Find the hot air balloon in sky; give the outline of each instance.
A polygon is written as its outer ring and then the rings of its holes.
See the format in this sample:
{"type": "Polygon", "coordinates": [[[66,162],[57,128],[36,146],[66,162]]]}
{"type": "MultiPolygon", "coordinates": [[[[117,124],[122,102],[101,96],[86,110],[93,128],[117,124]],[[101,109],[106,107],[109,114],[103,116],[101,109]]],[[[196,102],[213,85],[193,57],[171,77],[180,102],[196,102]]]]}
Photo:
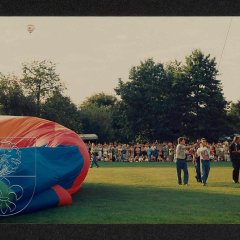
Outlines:
{"type": "Polygon", "coordinates": [[[35,30],[35,26],[32,24],[28,24],[27,26],[27,30],[30,34],[31,33],[35,30]]]}
{"type": "Polygon", "coordinates": [[[85,144],[78,134],[67,128],[54,122],[35,117],[0,116],[0,216],[6,216],[32,212],[47,208],[68,205],[72,203],[72,195],[80,189],[89,169],[90,161],[89,155],[85,144]]]}

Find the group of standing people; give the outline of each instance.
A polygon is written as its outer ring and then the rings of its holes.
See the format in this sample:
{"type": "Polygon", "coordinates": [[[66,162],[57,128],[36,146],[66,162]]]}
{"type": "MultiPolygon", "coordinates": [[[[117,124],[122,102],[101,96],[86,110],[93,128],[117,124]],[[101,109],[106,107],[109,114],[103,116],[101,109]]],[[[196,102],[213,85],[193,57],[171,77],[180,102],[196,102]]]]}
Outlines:
{"type": "MultiPolygon", "coordinates": [[[[210,170],[210,163],[211,157],[210,147],[207,142],[205,138],[203,138],[199,141],[193,145],[185,146],[185,139],[181,136],[178,140],[178,144],[176,148],[176,163],[178,182],[179,185],[188,185],[189,176],[187,164],[186,159],[186,151],[189,149],[196,149],[194,156],[194,161],[196,173],[196,178],[197,182],[202,183],[203,186],[207,186],[206,185],[210,170]],[[181,173],[183,171],[184,175],[182,180],[181,173]]],[[[239,183],[240,158],[240,136],[235,136],[232,142],[229,147],[229,153],[233,168],[232,178],[234,183],[239,183]]]]}
{"type": "MultiPolygon", "coordinates": [[[[157,141],[152,143],[138,144],[123,144],[119,143],[99,144],[91,143],[85,144],[92,156],[94,151],[98,153],[97,159],[98,161],[115,162],[172,162],[176,160],[176,149],[177,143],[169,142],[165,142],[161,143],[157,141]]],[[[210,144],[210,161],[230,161],[229,149],[229,145],[227,141],[221,143],[214,143],[210,144]]],[[[188,149],[186,156],[188,161],[192,161],[197,157],[195,156],[196,150],[195,146],[192,148],[188,149]]],[[[201,140],[197,140],[198,144],[201,140]]]]}
{"type": "MultiPolygon", "coordinates": [[[[188,185],[189,177],[187,162],[187,157],[190,152],[193,159],[196,175],[196,180],[204,186],[206,186],[210,170],[210,161],[212,160],[213,150],[212,145],[208,144],[205,138],[200,139],[194,144],[190,145],[186,145],[184,137],[178,137],[178,144],[174,150],[173,144],[169,144],[168,149],[172,150],[170,155],[175,153],[176,164],[178,184],[181,185],[188,185]],[[183,170],[183,181],[181,174],[183,170]]],[[[232,178],[234,183],[239,183],[240,157],[240,136],[235,136],[231,144],[229,145],[228,150],[231,162],[233,167],[232,178]]],[[[144,150],[148,161],[151,161],[152,155],[157,148],[154,144],[142,146],[138,144],[134,147],[130,145],[130,157],[132,152],[133,156],[139,160],[142,155],[144,150]]],[[[95,165],[99,167],[98,161],[100,157],[99,154],[102,155],[101,151],[93,144],[89,149],[89,153],[92,161],[90,166],[91,168],[95,165]]],[[[122,158],[126,159],[127,151],[125,145],[117,150],[121,149],[122,158]]],[[[112,154],[114,158],[114,151],[110,153],[112,154]]],[[[114,146],[109,149],[114,150],[114,146]]],[[[162,156],[164,152],[165,151],[161,151],[162,156]]]]}
{"type": "Polygon", "coordinates": [[[111,143],[109,144],[98,144],[90,143],[86,145],[91,156],[93,158],[93,153],[97,153],[97,157],[98,161],[121,162],[143,162],[147,161],[150,162],[163,161],[167,161],[172,162],[174,159],[174,151],[175,147],[172,142],[166,143],[161,143],[163,144],[157,142],[153,143],[139,144],[140,143],[130,145],[128,144],[120,144],[122,143],[116,144],[111,143]]]}

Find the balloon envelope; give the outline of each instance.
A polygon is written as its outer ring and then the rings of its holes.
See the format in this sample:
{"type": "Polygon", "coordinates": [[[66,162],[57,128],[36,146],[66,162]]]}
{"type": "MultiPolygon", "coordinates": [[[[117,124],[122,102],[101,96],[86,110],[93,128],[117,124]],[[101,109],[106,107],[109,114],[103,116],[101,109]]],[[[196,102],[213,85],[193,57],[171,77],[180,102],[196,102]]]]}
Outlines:
{"type": "Polygon", "coordinates": [[[15,214],[32,212],[50,207],[54,207],[72,204],[72,195],[80,189],[89,169],[90,161],[89,155],[85,144],[79,136],[73,131],[57,123],[36,117],[0,116],[0,189],[0,216],[17,215],[15,214]]]}

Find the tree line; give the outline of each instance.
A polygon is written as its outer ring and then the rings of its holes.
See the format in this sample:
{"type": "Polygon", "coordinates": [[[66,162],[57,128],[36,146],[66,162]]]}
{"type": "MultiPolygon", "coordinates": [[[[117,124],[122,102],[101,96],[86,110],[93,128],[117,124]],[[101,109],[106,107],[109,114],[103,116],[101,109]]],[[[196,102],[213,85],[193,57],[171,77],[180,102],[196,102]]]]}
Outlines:
{"type": "Polygon", "coordinates": [[[56,72],[56,65],[50,61],[37,61],[22,64],[22,76],[0,73],[0,111],[1,115],[36,116],[57,122],[79,133],[96,133],[99,137],[99,141],[104,142],[114,141],[127,143],[132,142],[143,142],[159,140],[172,141],[181,136],[185,136],[192,140],[204,136],[210,141],[217,141],[220,137],[227,136],[240,131],[240,100],[236,103],[227,102],[223,94],[222,84],[218,78],[217,60],[209,54],[205,55],[199,50],[194,50],[190,55],[186,57],[184,62],[172,61],[165,64],[157,62],[150,58],[131,68],[129,72],[129,79],[125,81],[119,79],[115,89],[116,95],[109,95],[102,92],[88,97],[79,105],[74,104],[66,93],[66,88],[56,72]]]}

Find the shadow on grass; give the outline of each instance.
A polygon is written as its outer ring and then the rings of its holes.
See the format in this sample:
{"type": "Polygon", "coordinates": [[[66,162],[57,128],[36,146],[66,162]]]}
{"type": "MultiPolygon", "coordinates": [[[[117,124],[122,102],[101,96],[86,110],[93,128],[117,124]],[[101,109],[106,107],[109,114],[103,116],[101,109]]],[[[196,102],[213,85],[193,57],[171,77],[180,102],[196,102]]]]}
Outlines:
{"type": "Polygon", "coordinates": [[[234,195],[209,192],[200,192],[181,185],[177,188],[168,188],[137,186],[124,186],[118,185],[85,183],[82,189],[78,193],[73,196],[73,205],[59,208],[49,209],[31,214],[10,217],[0,219],[0,223],[65,223],[94,224],[113,224],[120,223],[124,224],[144,223],[148,224],[161,223],[176,223],[180,224],[189,223],[240,223],[239,196],[234,195]]]}

